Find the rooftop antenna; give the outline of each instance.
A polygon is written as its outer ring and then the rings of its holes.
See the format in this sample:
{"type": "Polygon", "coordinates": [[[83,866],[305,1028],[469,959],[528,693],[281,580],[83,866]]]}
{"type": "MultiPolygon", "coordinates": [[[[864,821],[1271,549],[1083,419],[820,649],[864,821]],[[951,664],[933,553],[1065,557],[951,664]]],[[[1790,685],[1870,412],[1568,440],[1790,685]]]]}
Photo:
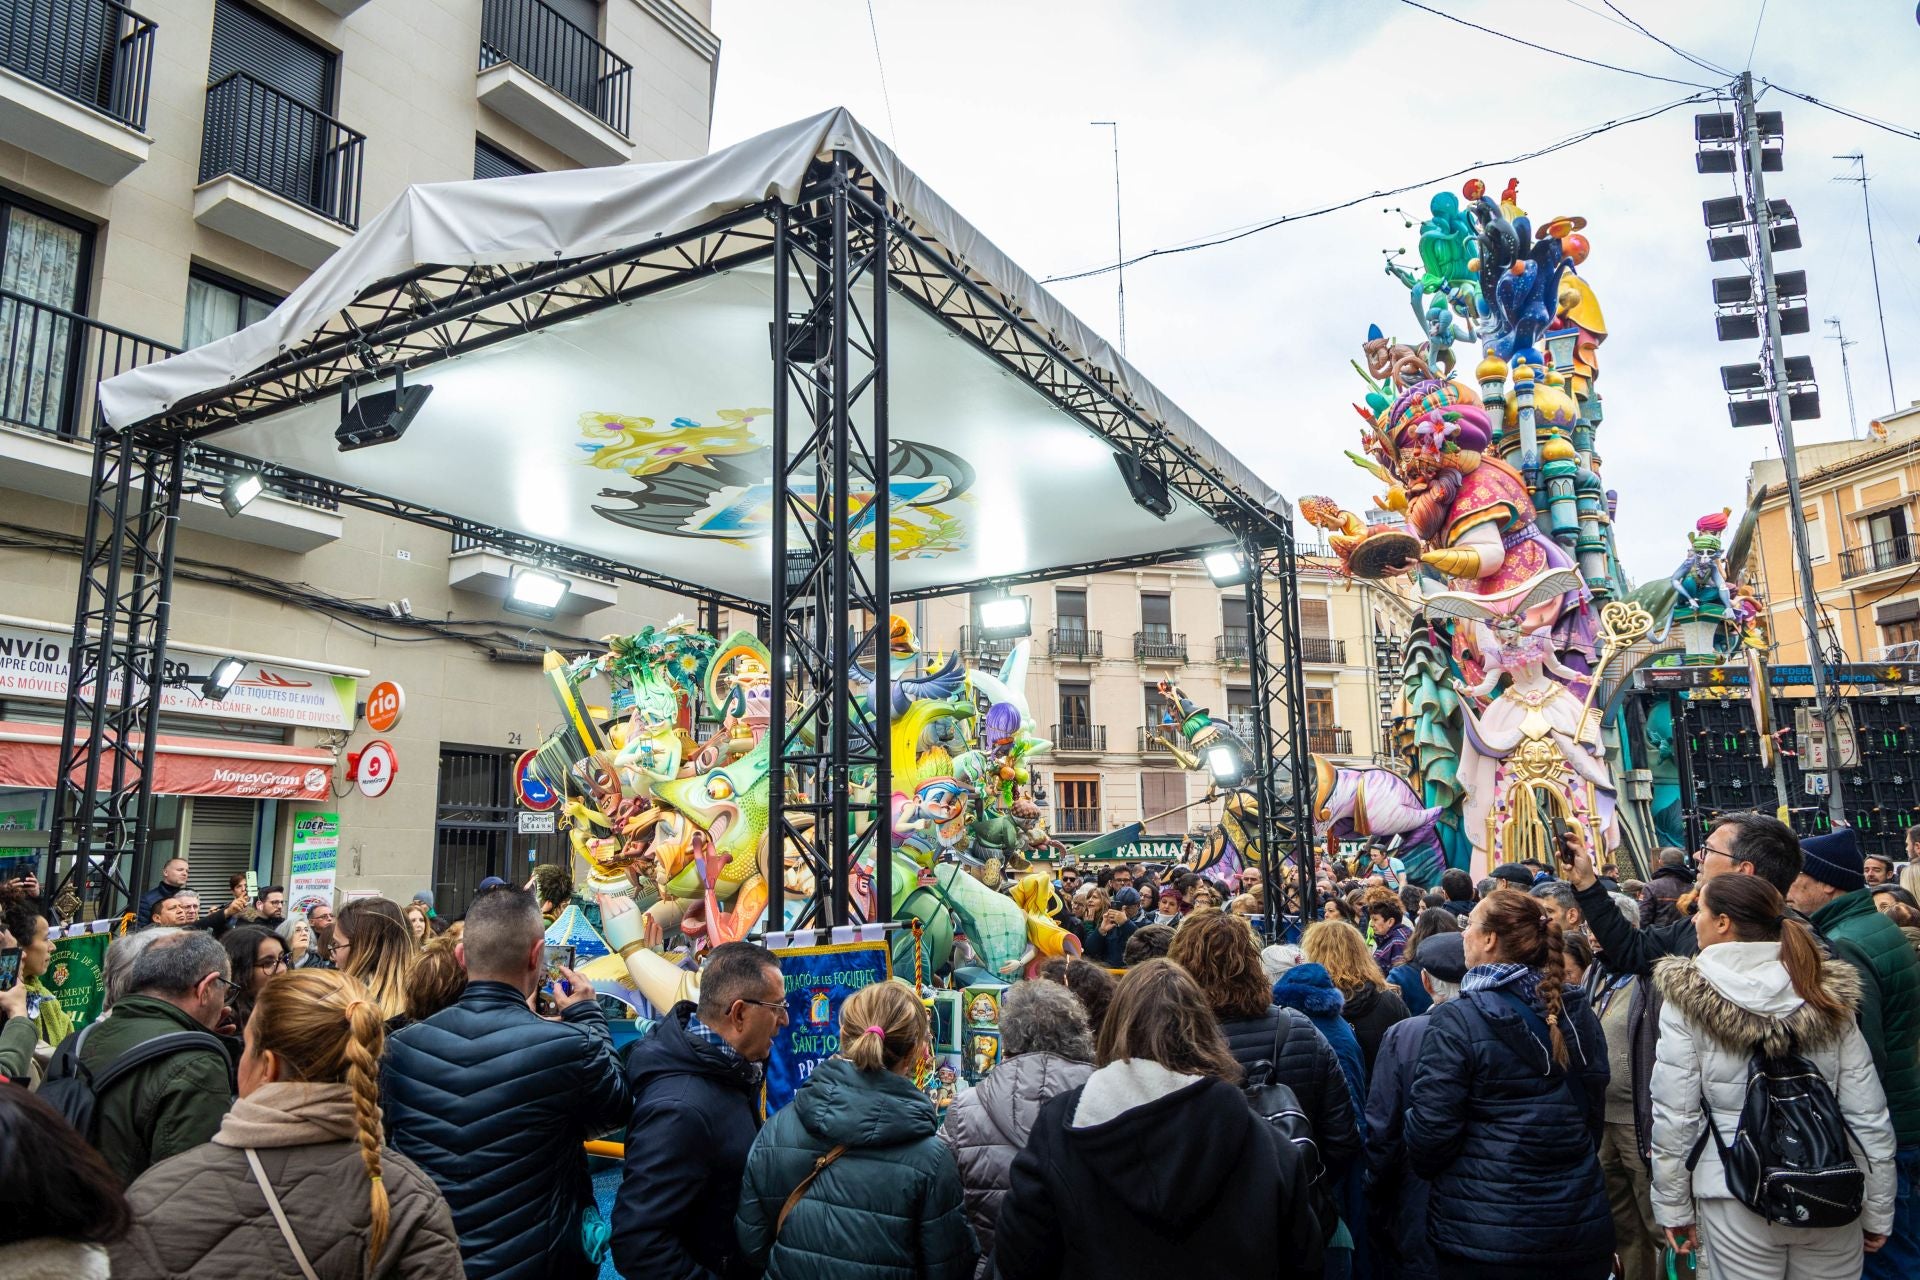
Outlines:
{"type": "Polygon", "coordinates": [[[1847,351],[1852,345],[1858,345],[1858,340],[1847,339],[1844,335],[1841,319],[1837,317],[1829,317],[1824,322],[1833,328],[1832,339],[1839,343],[1843,368],[1843,378],[1846,391],[1849,410],[1850,437],[1858,440],[1857,419],[1853,391],[1851,386],[1850,369],[1847,351]]]}
{"type": "Polygon", "coordinates": [[[1863,153],[1838,154],[1833,157],[1858,165],[1858,175],[1848,174],[1835,177],[1835,181],[1857,182],[1861,186],[1871,269],[1889,393],[1889,408],[1897,408],[1900,403],[1896,393],[1886,332],[1884,314],[1871,217],[1871,207],[1868,191],[1868,174],[1863,153]]]}
{"type": "Polygon", "coordinates": [[[1106,120],[1090,122],[1094,127],[1107,127],[1111,129],[1115,194],[1116,261],[1117,285],[1118,345],[1120,354],[1124,357],[1126,353],[1126,335],[1124,269],[1125,261],[1122,222],[1120,157],[1118,145],[1118,125],[1116,121],[1106,120]]]}

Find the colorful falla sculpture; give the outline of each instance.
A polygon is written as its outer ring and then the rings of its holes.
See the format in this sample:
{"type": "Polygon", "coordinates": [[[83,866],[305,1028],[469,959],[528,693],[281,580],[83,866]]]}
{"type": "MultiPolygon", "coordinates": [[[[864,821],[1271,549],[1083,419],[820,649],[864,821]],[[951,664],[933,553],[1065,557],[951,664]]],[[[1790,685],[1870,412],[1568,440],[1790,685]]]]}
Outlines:
{"type": "Polygon", "coordinates": [[[1420,343],[1402,343],[1373,325],[1362,344],[1361,451],[1347,455],[1384,485],[1372,525],[1325,496],[1302,499],[1302,517],[1324,530],[1344,572],[1363,579],[1415,575],[1425,601],[1405,659],[1403,747],[1446,863],[1482,876],[1497,863],[1552,856],[1551,831],[1559,821],[1579,825],[1594,848],[1614,850],[1622,840],[1617,789],[1621,747],[1604,729],[1602,695],[1673,626],[1704,622],[1718,635],[1739,633],[1759,611],[1737,594],[1751,522],[1721,565],[1719,540],[1730,512],[1700,522],[1688,560],[1671,578],[1632,592],[1620,568],[1613,531],[1618,497],[1604,486],[1594,441],[1604,420],[1597,351],[1608,335],[1596,290],[1581,270],[1591,251],[1582,217],[1552,217],[1537,227],[1519,203],[1517,180],[1495,202],[1478,179],[1433,198],[1421,228],[1420,273],[1389,261],[1388,271],[1408,287],[1420,343]],[[1469,377],[1454,347],[1472,338],[1483,346],[1469,377]]]}

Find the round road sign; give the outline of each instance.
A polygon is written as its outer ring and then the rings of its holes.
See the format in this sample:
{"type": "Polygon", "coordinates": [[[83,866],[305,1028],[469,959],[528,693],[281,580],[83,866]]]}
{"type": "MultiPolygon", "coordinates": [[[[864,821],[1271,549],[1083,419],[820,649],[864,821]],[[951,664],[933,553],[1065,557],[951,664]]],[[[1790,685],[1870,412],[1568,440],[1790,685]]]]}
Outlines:
{"type": "Polygon", "coordinates": [[[538,812],[548,811],[557,807],[563,799],[559,793],[532,772],[532,762],[536,754],[535,750],[528,750],[517,759],[514,771],[514,782],[517,798],[523,807],[538,812]]]}

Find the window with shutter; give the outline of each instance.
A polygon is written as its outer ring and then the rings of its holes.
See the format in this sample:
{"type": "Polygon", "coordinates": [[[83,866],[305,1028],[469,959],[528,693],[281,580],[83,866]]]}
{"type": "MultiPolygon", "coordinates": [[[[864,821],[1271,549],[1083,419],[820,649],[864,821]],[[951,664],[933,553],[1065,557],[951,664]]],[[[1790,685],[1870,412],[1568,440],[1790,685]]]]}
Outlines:
{"type": "Polygon", "coordinates": [[[1302,599],[1300,603],[1301,633],[1303,637],[1326,639],[1331,637],[1329,602],[1324,599],[1302,599]]]}
{"type": "Polygon", "coordinates": [[[534,167],[523,162],[501,149],[480,138],[475,139],[474,175],[475,179],[484,179],[522,175],[538,171],[534,167]]]}
{"type": "Polygon", "coordinates": [[[568,21],[591,36],[598,38],[600,31],[601,0],[543,0],[546,5],[568,21]]]}
{"type": "Polygon", "coordinates": [[[189,885],[200,894],[203,915],[223,907],[231,900],[230,878],[254,868],[260,809],[260,801],[219,797],[197,796],[186,801],[187,845],[182,855],[189,860],[189,885]]]}
{"type": "Polygon", "coordinates": [[[1182,808],[1186,803],[1186,775],[1184,771],[1155,771],[1140,773],[1141,803],[1141,817],[1144,832],[1150,835],[1184,835],[1187,825],[1187,815],[1182,808]]]}
{"type": "Polygon", "coordinates": [[[209,83],[217,82],[234,71],[243,72],[300,103],[324,114],[331,114],[334,98],[334,54],[265,14],[235,0],[216,0],[212,46],[209,68],[209,83]]]}

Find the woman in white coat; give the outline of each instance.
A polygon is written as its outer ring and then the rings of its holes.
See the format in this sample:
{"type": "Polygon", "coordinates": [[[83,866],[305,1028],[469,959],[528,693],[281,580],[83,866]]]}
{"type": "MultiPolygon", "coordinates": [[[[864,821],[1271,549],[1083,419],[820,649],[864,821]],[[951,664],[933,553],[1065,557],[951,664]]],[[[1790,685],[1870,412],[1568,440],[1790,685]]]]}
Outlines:
{"type": "Polygon", "coordinates": [[[1780,893],[1758,876],[1716,876],[1703,887],[1695,923],[1700,949],[1697,958],[1665,958],[1655,968],[1655,984],[1664,998],[1652,1084],[1654,1113],[1652,1199],[1656,1219],[1678,1252],[1700,1247],[1715,1280],[1852,1280],[1861,1274],[1864,1252],[1879,1249],[1892,1225],[1895,1187],[1895,1142],[1883,1091],[1855,1019],[1860,993],[1859,975],[1844,962],[1825,960],[1809,929],[1787,917],[1780,893]],[[1846,1226],[1814,1229],[1772,1225],[1729,1194],[1716,1144],[1707,1140],[1691,1173],[1686,1163],[1706,1128],[1703,1097],[1724,1142],[1732,1142],[1746,1098],[1749,1064],[1755,1049],[1784,1052],[1789,1044],[1827,1080],[1851,1130],[1855,1158],[1867,1176],[1862,1216],[1846,1226]]]}

